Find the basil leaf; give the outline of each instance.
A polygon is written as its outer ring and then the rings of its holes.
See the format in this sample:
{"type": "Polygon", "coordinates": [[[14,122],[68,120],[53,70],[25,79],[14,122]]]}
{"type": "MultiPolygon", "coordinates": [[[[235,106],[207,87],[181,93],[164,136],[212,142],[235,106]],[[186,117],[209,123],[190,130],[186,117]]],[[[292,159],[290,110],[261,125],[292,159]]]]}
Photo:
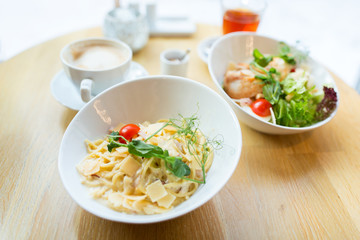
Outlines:
{"type": "Polygon", "coordinates": [[[169,156],[169,154],[167,150],[163,150],[158,146],[147,144],[145,142],[138,140],[133,140],[126,146],[128,146],[128,150],[131,154],[147,158],[156,157],[163,159],[166,163],[168,167],[168,168],[175,176],[180,177],[186,176],[190,174],[190,168],[183,162],[181,157],[177,157],[169,156]]]}
{"type": "Polygon", "coordinates": [[[184,163],[181,159],[182,158],[175,158],[175,160],[173,164],[172,165],[172,170],[175,176],[180,177],[182,177],[190,175],[190,171],[191,173],[189,166],[184,163]]]}
{"type": "Polygon", "coordinates": [[[179,157],[169,156],[168,150],[164,150],[164,151],[163,155],[154,155],[157,157],[163,159],[167,163],[167,167],[175,176],[180,177],[186,176],[190,174],[190,168],[183,162],[181,157],[179,157]]]}
{"type": "Polygon", "coordinates": [[[128,149],[129,153],[135,155],[147,158],[150,158],[154,156],[154,154],[161,155],[165,152],[159,147],[154,145],[148,144],[145,143],[145,142],[138,140],[133,140],[127,145],[128,147],[128,149]]]}
{"type": "Polygon", "coordinates": [[[181,157],[177,157],[169,156],[168,150],[164,150],[160,147],[155,145],[145,143],[144,141],[138,140],[133,140],[127,144],[124,144],[117,142],[119,133],[117,132],[113,132],[108,136],[109,142],[108,146],[108,151],[111,152],[114,148],[121,147],[127,147],[130,154],[146,158],[156,157],[161,159],[165,161],[165,165],[169,171],[170,171],[176,176],[182,178],[182,177],[190,175],[191,171],[188,165],[183,162],[181,157]]]}

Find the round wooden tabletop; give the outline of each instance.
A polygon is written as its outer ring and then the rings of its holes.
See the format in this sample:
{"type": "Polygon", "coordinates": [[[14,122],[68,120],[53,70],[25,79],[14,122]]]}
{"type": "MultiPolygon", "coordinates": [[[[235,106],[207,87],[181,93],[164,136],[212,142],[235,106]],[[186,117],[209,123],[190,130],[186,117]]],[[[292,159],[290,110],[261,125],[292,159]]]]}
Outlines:
{"type": "MultiPolygon", "coordinates": [[[[255,131],[242,124],[243,146],[241,157],[236,170],[228,183],[217,195],[204,205],[190,213],[175,219],[160,223],[144,225],[136,225],[113,222],[102,219],[87,212],[78,206],[65,191],[58,174],[57,163],[59,149],[62,137],[68,125],[77,112],[69,109],[57,102],[51,94],[50,83],[55,74],[62,69],[59,54],[63,46],[72,41],[87,37],[102,35],[100,27],[77,32],[48,41],[32,48],[0,64],[0,239],[220,239],[360,239],[360,116],[359,112],[360,96],[336,76],[334,76],[340,92],[340,106],[336,117],[329,123],[319,129],[301,134],[285,136],[266,135],[255,131]]],[[[192,37],[174,38],[151,38],[145,48],[134,55],[134,60],[146,68],[150,74],[160,74],[160,52],[168,48],[191,49],[188,77],[214,88],[206,64],[201,61],[196,51],[198,45],[204,38],[222,34],[218,26],[198,25],[197,31],[192,37]]]]}

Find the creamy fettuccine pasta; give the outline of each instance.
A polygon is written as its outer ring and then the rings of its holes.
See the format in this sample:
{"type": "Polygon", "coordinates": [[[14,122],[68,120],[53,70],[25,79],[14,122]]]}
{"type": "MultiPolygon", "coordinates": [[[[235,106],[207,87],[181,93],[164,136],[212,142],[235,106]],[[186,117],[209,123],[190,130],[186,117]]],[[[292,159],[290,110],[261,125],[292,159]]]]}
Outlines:
{"type": "MultiPolygon", "coordinates": [[[[206,144],[206,139],[202,133],[197,129],[193,132],[193,137],[188,134],[181,134],[181,131],[172,125],[168,125],[164,126],[169,120],[162,120],[153,124],[147,122],[138,125],[140,129],[134,140],[140,140],[149,144],[159,147],[168,153],[168,156],[178,157],[190,168],[190,174],[183,177],[176,177],[163,159],[156,157],[147,158],[134,155],[129,153],[129,148],[125,146],[116,147],[110,151],[108,149],[109,139],[108,137],[94,141],[86,140],[88,155],[78,164],[77,169],[82,178],[82,183],[91,188],[91,196],[104,202],[112,209],[122,212],[137,214],[156,214],[168,211],[177,205],[186,200],[194,193],[205,178],[205,172],[207,172],[211,165],[213,157],[213,152],[209,145],[206,144]],[[196,141],[189,142],[189,138],[196,141]]],[[[120,129],[121,126],[113,130],[120,129]]]]}

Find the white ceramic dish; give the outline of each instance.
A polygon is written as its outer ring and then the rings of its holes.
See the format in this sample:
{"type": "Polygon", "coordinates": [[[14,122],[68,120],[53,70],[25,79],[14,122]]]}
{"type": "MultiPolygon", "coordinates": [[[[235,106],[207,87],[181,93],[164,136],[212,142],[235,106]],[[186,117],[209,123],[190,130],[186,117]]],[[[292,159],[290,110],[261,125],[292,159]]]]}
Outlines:
{"type": "Polygon", "coordinates": [[[199,56],[202,60],[203,62],[208,63],[208,59],[210,51],[211,48],[213,43],[219,38],[221,37],[219,36],[214,36],[205,39],[201,41],[197,48],[197,51],[199,56]]]}
{"type": "MultiPolygon", "coordinates": [[[[51,85],[51,90],[52,94],[57,101],[63,105],[71,109],[76,110],[80,110],[86,103],[82,101],[79,90],[75,86],[72,81],[68,78],[63,70],[61,70],[56,74],[52,80],[51,85]]],[[[129,71],[124,80],[127,81],[149,75],[145,68],[141,65],[135,62],[131,62],[129,71]]]]}
{"type": "Polygon", "coordinates": [[[115,221],[131,223],[152,223],[171,219],[187,213],[202,205],[215,195],[228,181],[236,167],[240,157],[242,142],[241,131],[239,123],[234,112],[224,99],[214,91],[202,84],[189,79],[172,76],[152,76],[121,83],[105,91],[93,99],[79,111],[66,130],[60,147],[58,165],[61,178],[66,189],[72,198],[84,209],[100,217],[115,221]],[[109,129],[120,123],[140,123],[146,120],[153,122],[163,118],[177,117],[179,113],[185,116],[190,116],[196,112],[200,120],[200,129],[209,137],[221,136],[224,140],[222,149],[215,151],[213,164],[206,177],[207,184],[201,185],[191,198],[166,213],[155,215],[132,215],[115,211],[91,198],[87,188],[80,183],[80,176],[75,167],[87,154],[84,139],[94,140],[104,137],[109,129]]]}
{"type": "Polygon", "coordinates": [[[299,128],[280,126],[258,119],[246,112],[228,96],[222,87],[224,75],[228,66],[229,62],[247,62],[253,58],[252,54],[255,47],[265,54],[273,54],[277,53],[279,41],[274,39],[247,32],[236,32],[225,35],[217,40],[213,45],[210,52],[208,66],[213,81],[222,95],[234,110],[239,120],[258,131],[271,134],[293,134],[312,130],[325,124],[331,120],[336,114],[339,103],[339,93],[333,78],[323,66],[309,57],[309,64],[311,68],[311,73],[314,78],[317,89],[321,89],[324,84],[333,86],[338,96],[338,101],[336,110],[326,119],[311,126],[299,128]]]}

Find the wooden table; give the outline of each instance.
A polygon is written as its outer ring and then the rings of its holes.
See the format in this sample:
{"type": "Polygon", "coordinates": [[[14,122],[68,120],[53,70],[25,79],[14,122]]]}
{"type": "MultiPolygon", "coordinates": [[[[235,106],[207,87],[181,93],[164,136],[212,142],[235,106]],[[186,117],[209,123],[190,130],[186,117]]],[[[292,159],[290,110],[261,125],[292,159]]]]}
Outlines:
{"type": "MultiPolygon", "coordinates": [[[[50,93],[50,81],[61,68],[59,53],[62,47],[71,41],[90,36],[101,36],[101,28],[96,28],[66,35],[34,47],[5,62],[0,65],[0,239],[148,239],[351,239],[360,239],[360,116],[359,111],[360,97],[356,92],[334,75],[341,97],[340,107],[337,115],[330,123],[315,131],[291,136],[277,136],[265,135],[255,131],[242,124],[243,146],[241,158],[234,174],[224,188],[210,201],[196,210],[184,216],[165,222],[146,225],[135,225],[112,222],[96,217],[77,206],[66,192],[60,180],[57,167],[58,151],[64,131],[77,112],[66,108],[57,102],[50,93]]],[[[197,55],[196,50],[197,44],[206,37],[220,34],[220,28],[213,26],[199,25],[197,33],[191,38],[152,38],[145,48],[134,56],[134,60],[142,65],[152,74],[160,74],[159,54],[163,49],[172,48],[192,48],[189,72],[189,77],[206,84],[214,88],[206,66],[197,55]]]]}

